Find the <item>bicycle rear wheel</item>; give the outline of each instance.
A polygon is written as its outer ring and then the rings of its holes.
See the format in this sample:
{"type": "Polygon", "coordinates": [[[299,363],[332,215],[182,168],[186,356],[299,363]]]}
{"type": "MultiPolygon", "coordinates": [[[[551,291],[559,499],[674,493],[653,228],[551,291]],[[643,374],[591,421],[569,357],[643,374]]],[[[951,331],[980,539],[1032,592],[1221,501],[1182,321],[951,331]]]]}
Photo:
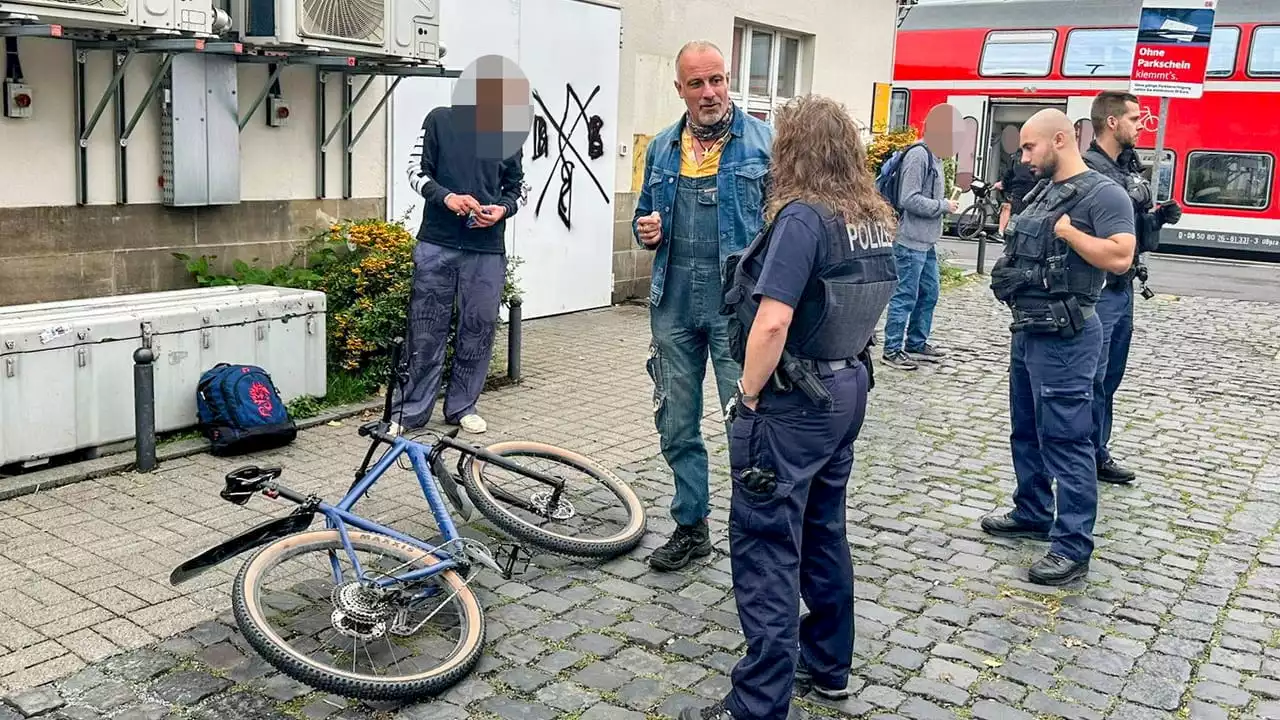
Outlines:
{"type": "MultiPolygon", "coordinates": [[[[394,586],[407,592],[403,597],[379,594],[361,581],[336,530],[316,530],[285,537],[259,550],[245,563],[232,588],[233,615],[246,640],[265,660],[290,677],[324,691],[367,700],[411,700],[437,694],[462,680],[480,659],[485,637],[485,621],[481,606],[466,581],[453,570],[443,571],[425,580],[394,586]],[[342,583],[334,584],[334,562],[342,575],[342,583]]],[[[352,530],[347,536],[367,576],[397,576],[435,565],[439,560],[417,548],[385,536],[352,530]]]]}
{"type": "Polygon", "coordinates": [[[550,507],[553,488],[528,476],[491,464],[477,456],[463,466],[465,487],[477,509],[504,531],[520,539],[550,551],[576,557],[607,558],[626,553],[638,545],[644,533],[647,519],[639,497],[627,484],[615,475],[582,455],[547,444],[524,441],[499,442],[484,449],[488,452],[564,482],[564,488],[554,507],[550,507]],[[598,531],[601,537],[585,537],[598,531]]]}
{"type": "Polygon", "coordinates": [[[956,231],[959,238],[966,239],[972,239],[985,227],[986,219],[985,209],[980,204],[975,204],[964,210],[956,221],[956,231]]]}

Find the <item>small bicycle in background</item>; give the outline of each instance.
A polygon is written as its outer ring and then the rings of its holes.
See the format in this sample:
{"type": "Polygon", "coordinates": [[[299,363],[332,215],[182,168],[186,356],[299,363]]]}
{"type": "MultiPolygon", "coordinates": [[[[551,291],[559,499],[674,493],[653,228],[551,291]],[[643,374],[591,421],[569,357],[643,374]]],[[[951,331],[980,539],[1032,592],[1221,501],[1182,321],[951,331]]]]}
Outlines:
{"type": "Polygon", "coordinates": [[[373,440],[353,484],[336,506],[280,485],[281,468],[242,467],[226,475],[221,498],[242,506],[256,493],[297,504],[291,514],[265,522],[187,561],[172,572],[170,582],[175,585],[250,549],[262,547],[247,560],[233,583],[233,616],[249,644],[269,662],[290,677],[327,692],[368,700],[409,700],[439,693],[466,677],[480,657],[485,637],[484,613],[469,584],[482,566],[511,578],[521,547],[511,543],[505,564],[480,541],[460,536],[444,498],[461,514],[471,513],[458,489],[459,482],[478,511],[516,539],[557,554],[583,558],[611,558],[637,547],[647,524],[639,497],[623,480],[578,453],[535,442],[502,442],[483,448],[456,441],[457,429],[424,442],[402,437],[390,419],[395,381],[404,379],[398,338],[392,346],[392,375],[381,420],[363,424],[358,433],[373,440]],[[396,462],[407,457],[443,540],[437,546],[354,513],[354,506],[396,462]],[[442,457],[446,448],[460,452],[455,477],[442,457]],[[569,475],[582,476],[585,493],[571,496],[569,475]],[[325,529],[309,530],[317,512],[325,518],[325,529]],[[377,447],[389,446],[370,470],[377,447]],[[509,476],[499,481],[490,474],[505,470],[509,476]],[[543,461],[552,467],[544,471],[530,466],[543,461]],[[526,480],[528,487],[511,487],[526,480]]]}
{"type": "Polygon", "coordinates": [[[998,221],[1000,214],[1000,206],[995,189],[982,180],[973,179],[969,189],[974,193],[975,203],[964,210],[958,217],[955,223],[955,230],[958,237],[966,240],[974,238],[987,227],[988,222],[998,221]]]}

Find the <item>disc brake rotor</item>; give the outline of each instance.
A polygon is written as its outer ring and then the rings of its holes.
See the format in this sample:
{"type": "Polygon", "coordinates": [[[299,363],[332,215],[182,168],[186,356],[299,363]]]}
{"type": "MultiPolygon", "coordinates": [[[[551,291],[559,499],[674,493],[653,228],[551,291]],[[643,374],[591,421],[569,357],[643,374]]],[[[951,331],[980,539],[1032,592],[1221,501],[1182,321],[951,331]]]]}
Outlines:
{"type": "Polygon", "coordinates": [[[562,521],[572,518],[576,513],[572,503],[562,498],[557,501],[556,506],[548,511],[554,491],[550,490],[541,490],[533,493],[530,498],[530,504],[537,509],[538,513],[553,520],[562,521]]]}

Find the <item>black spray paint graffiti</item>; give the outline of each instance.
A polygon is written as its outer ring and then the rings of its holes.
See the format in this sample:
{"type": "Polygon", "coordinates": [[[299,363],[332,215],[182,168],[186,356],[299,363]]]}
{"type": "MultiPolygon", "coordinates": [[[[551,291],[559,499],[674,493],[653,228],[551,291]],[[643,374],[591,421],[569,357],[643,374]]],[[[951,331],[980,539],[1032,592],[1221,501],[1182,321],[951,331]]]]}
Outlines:
{"type": "Polygon", "coordinates": [[[558,123],[537,91],[533,91],[532,96],[543,113],[534,118],[534,160],[549,156],[547,137],[547,125],[552,126],[558,136],[558,153],[535,208],[535,216],[540,215],[542,204],[558,166],[561,183],[557,206],[558,214],[566,229],[571,229],[573,180],[577,166],[565,155],[566,149],[572,152],[599,191],[606,204],[610,202],[609,195],[571,140],[580,122],[586,121],[588,137],[588,156],[593,160],[602,157],[604,153],[603,142],[600,133],[605,121],[597,115],[588,117],[587,108],[600,91],[601,87],[597,85],[584,103],[570,84],[566,84],[566,96],[565,107],[558,123]],[[567,131],[563,128],[568,120],[571,100],[577,107],[576,118],[567,131]]]}

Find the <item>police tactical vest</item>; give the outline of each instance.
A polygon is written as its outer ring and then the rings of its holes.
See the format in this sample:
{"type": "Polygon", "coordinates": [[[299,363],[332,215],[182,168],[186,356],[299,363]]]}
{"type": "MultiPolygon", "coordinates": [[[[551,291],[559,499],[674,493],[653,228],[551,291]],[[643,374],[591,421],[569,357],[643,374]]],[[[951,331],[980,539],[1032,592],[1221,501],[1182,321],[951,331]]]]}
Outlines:
{"type": "Polygon", "coordinates": [[[1011,220],[1007,228],[1004,255],[1009,267],[1019,270],[1037,270],[1044,283],[1040,286],[1019,290],[1014,302],[1019,307],[1034,307],[1050,300],[1072,297],[1092,303],[1103,286],[1106,272],[1090,265],[1070,249],[1065,241],[1057,237],[1054,230],[1056,223],[1077,204],[1094,193],[1099,186],[1112,181],[1098,171],[1089,170],[1061,184],[1043,182],[1029,195],[1031,199],[1026,209],[1011,220]]]}
{"type": "MultiPolygon", "coordinates": [[[[814,212],[821,220],[827,260],[811,276],[802,294],[788,331],[786,349],[796,357],[817,360],[854,359],[867,347],[878,321],[896,287],[897,274],[893,251],[893,233],[879,223],[846,224],[841,216],[825,208],[794,200],[814,212]]],[[[773,228],[772,224],[741,251],[729,256],[724,269],[725,303],[720,313],[728,315],[730,352],[740,364],[744,363],[746,340],[760,303],[753,296],[773,228]]]]}
{"type": "MultiPolygon", "coordinates": [[[[1154,251],[1159,245],[1159,230],[1143,220],[1145,215],[1155,207],[1154,189],[1142,174],[1143,168],[1135,153],[1131,150],[1124,150],[1115,162],[1097,145],[1095,141],[1084,155],[1085,162],[1091,169],[1101,172],[1125,189],[1133,204],[1135,213],[1135,230],[1137,242],[1135,248],[1135,264],[1140,253],[1154,251]]],[[[1124,282],[1132,279],[1134,272],[1132,268],[1123,275],[1108,274],[1108,280],[1124,282]]]]}
{"type": "Polygon", "coordinates": [[[1154,206],[1154,195],[1151,185],[1142,174],[1142,169],[1132,151],[1123,151],[1118,162],[1114,162],[1095,142],[1084,155],[1085,162],[1092,169],[1102,173],[1119,184],[1127,193],[1133,203],[1136,214],[1150,212],[1154,206]]]}

